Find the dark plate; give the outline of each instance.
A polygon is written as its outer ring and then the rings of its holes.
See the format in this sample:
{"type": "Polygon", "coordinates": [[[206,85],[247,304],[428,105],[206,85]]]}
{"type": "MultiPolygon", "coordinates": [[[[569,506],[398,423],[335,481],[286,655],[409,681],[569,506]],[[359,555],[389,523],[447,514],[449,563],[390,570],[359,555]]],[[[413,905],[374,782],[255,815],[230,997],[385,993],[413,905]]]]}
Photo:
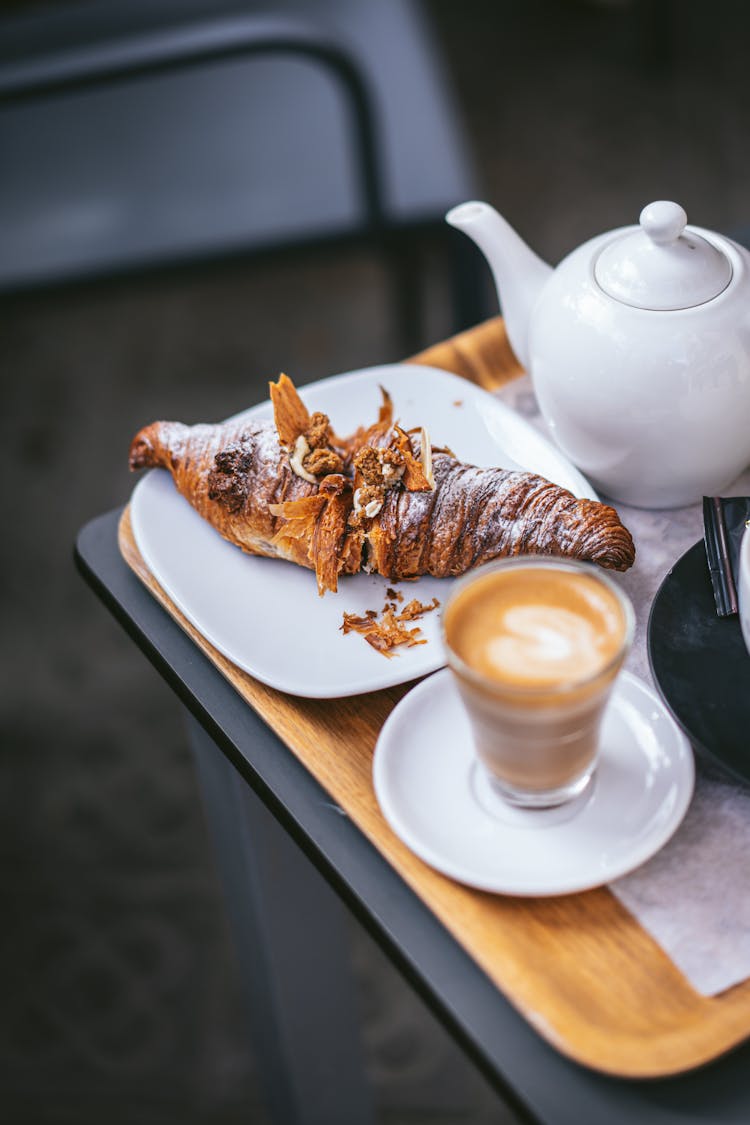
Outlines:
{"type": "Polygon", "coordinates": [[[708,571],[704,545],[702,539],[686,552],[672,568],[660,586],[651,609],[648,627],[648,654],[655,682],[667,705],[697,751],[737,779],[750,783],[750,657],[744,645],[738,617],[718,618],[708,571]]]}

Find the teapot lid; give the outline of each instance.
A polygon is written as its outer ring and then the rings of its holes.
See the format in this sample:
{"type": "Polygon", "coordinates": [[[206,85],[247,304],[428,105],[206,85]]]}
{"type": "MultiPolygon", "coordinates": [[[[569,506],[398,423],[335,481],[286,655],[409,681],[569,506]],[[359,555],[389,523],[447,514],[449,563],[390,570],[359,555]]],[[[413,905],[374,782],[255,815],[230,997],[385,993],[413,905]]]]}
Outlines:
{"type": "Polygon", "coordinates": [[[682,207],[671,201],[657,201],[646,206],[640,214],[640,227],[632,228],[606,245],[597,258],[594,269],[596,281],[608,295],[631,306],[658,311],[686,309],[708,302],[722,292],[728,285],[732,276],[731,262],[715,245],[691,230],[686,230],[687,216],[682,207]]]}

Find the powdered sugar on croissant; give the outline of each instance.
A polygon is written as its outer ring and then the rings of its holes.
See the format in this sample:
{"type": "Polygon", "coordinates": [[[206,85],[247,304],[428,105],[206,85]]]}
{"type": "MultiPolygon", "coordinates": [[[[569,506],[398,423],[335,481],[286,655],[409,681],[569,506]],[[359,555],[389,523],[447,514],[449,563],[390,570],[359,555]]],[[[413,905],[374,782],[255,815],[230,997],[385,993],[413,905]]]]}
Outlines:
{"type": "Polygon", "coordinates": [[[366,569],[396,580],[428,574],[438,577],[457,575],[496,557],[529,553],[577,558],[620,571],[631,567],[635,553],[632,538],[611,506],[578,498],[535,474],[463,464],[449,451],[432,446],[424,430],[406,433],[393,421],[392,402],[385,391],[378,421],[343,439],[335,434],[326,415],[308,413],[289,378],[282,376],[271,388],[275,422],[257,420],[188,427],[175,422],[156,422],[138,432],[130,447],[130,468],[163,467],[171,472],[178,490],[223,537],[250,553],[286,559],[315,570],[320,594],[337,588],[338,576],[366,569]]]}

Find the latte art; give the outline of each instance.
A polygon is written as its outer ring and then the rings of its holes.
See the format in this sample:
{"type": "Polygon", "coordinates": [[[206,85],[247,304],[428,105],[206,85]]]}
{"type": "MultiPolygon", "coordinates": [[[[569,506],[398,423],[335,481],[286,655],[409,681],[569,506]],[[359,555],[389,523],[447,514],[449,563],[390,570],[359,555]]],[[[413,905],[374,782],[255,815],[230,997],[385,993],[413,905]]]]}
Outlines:
{"type": "Polygon", "coordinates": [[[545,686],[583,680],[595,675],[610,661],[620,646],[624,625],[623,615],[615,596],[593,577],[549,567],[498,572],[479,580],[456,599],[446,622],[450,643],[466,664],[490,679],[511,685],[545,686]]]}
{"type": "Polygon", "coordinates": [[[497,675],[512,679],[522,668],[524,680],[544,682],[560,679],[572,674],[594,674],[602,660],[598,635],[592,624],[568,610],[557,606],[547,607],[521,606],[507,610],[498,622],[499,635],[488,639],[482,662],[492,667],[497,675]]]}

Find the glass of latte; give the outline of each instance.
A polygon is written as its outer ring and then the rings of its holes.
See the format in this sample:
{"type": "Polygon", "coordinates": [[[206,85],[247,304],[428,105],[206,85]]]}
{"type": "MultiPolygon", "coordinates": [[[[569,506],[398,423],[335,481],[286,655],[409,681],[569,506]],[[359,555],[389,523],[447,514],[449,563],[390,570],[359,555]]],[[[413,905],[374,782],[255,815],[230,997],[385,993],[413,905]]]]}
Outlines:
{"type": "Polygon", "coordinates": [[[634,615],[630,600],[605,573],[591,565],[542,556],[517,556],[489,564],[459,580],[449,598],[442,619],[448,660],[470,719],[477,754],[498,794],[513,805],[526,808],[549,808],[563,804],[586,791],[594,775],[602,717],[611,689],[633,639],[634,615]]]}

